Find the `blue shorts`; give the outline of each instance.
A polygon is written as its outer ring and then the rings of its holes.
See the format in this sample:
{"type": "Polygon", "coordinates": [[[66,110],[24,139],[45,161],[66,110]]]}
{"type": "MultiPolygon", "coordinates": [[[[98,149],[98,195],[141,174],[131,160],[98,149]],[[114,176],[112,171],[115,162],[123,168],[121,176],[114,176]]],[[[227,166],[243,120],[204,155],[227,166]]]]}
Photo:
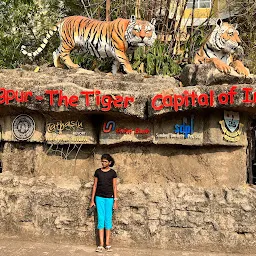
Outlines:
{"type": "Polygon", "coordinates": [[[112,215],[114,200],[113,198],[105,198],[97,196],[95,198],[97,211],[98,219],[98,224],[97,228],[99,229],[103,229],[110,230],[112,227],[112,215]]]}

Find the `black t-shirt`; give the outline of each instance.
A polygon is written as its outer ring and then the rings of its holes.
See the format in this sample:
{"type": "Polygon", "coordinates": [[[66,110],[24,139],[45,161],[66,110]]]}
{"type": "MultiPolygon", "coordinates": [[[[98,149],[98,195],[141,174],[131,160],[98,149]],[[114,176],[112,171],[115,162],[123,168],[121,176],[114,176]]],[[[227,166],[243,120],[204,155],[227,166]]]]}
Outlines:
{"type": "Polygon", "coordinates": [[[98,179],[96,193],[95,195],[98,196],[106,198],[113,198],[114,195],[113,190],[113,178],[117,178],[117,176],[116,172],[112,169],[106,172],[102,171],[100,168],[95,171],[94,177],[97,177],[98,179]]]}

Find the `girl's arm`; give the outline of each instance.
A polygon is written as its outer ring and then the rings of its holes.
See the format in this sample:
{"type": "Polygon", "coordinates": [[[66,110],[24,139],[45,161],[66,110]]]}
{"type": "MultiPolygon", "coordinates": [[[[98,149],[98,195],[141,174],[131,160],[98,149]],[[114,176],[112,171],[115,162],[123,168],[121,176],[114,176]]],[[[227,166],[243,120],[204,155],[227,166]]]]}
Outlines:
{"type": "Polygon", "coordinates": [[[118,208],[117,201],[117,178],[113,178],[113,185],[114,199],[114,209],[116,210],[118,208]]]}
{"type": "Polygon", "coordinates": [[[94,179],[94,183],[92,191],[91,202],[90,203],[90,207],[95,206],[95,204],[94,200],[97,186],[98,179],[96,176],[94,179]]]}

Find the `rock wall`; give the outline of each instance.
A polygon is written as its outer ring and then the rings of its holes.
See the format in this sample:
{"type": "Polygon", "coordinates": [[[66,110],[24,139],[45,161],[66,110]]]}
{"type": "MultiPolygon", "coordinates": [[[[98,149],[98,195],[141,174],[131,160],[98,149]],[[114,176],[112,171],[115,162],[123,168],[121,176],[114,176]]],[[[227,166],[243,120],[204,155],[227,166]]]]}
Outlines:
{"type": "MultiPolygon", "coordinates": [[[[186,248],[190,250],[202,247],[208,247],[212,250],[239,251],[247,249],[252,251],[255,247],[256,195],[256,190],[248,186],[242,186],[234,188],[217,188],[213,189],[201,188],[183,184],[169,182],[165,185],[153,184],[141,182],[140,184],[118,184],[119,198],[119,209],[114,214],[113,243],[122,246],[143,246],[163,248],[186,248]]],[[[96,242],[95,230],[96,219],[87,216],[86,209],[89,203],[92,183],[81,182],[78,178],[60,179],[42,177],[32,178],[17,176],[5,171],[0,177],[0,231],[6,234],[22,235],[22,239],[33,239],[63,241],[63,240],[82,243],[90,245],[96,242]]]]}
{"type": "Polygon", "coordinates": [[[225,147],[221,146],[207,147],[193,147],[162,145],[133,145],[103,146],[89,146],[85,145],[82,147],[70,145],[61,146],[57,145],[53,147],[49,145],[33,144],[5,143],[2,156],[3,172],[10,171],[16,175],[36,178],[40,176],[55,177],[63,177],[67,178],[75,176],[85,182],[92,181],[94,172],[100,165],[100,158],[103,153],[110,153],[114,158],[116,162],[115,169],[122,184],[140,184],[141,182],[156,183],[160,185],[165,185],[169,182],[181,182],[190,185],[196,185],[202,187],[237,186],[245,184],[247,176],[246,169],[246,147],[225,147]]]}

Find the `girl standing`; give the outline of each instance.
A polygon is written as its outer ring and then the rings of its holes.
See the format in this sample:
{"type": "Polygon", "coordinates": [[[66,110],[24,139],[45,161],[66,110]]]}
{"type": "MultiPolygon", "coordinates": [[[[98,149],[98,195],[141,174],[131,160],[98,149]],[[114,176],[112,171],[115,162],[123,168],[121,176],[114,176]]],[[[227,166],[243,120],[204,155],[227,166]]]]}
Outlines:
{"type": "Polygon", "coordinates": [[[96,248],[96,252],[103,252],[104,247],[104,227],[106,231],[106,247],[105,247],[107,251],[112,251],[110,243],[110,235],[112,227],[112,213],[113,207],[116,211],[117,207],[117,183],[116,185],[117,176],[116,172],[109,167],[114,167],[114,159],[108,154],[103,154],[101,157],[101,161],[102,167],[96,170],[94,176],[94,185],[93,185],[91,201],[90,206],[91,207],[95,206],[95,201],[96,203],[97,212],[98,218],[98,224],[97,228],[99,231],[100,245],[96,248]]]}

